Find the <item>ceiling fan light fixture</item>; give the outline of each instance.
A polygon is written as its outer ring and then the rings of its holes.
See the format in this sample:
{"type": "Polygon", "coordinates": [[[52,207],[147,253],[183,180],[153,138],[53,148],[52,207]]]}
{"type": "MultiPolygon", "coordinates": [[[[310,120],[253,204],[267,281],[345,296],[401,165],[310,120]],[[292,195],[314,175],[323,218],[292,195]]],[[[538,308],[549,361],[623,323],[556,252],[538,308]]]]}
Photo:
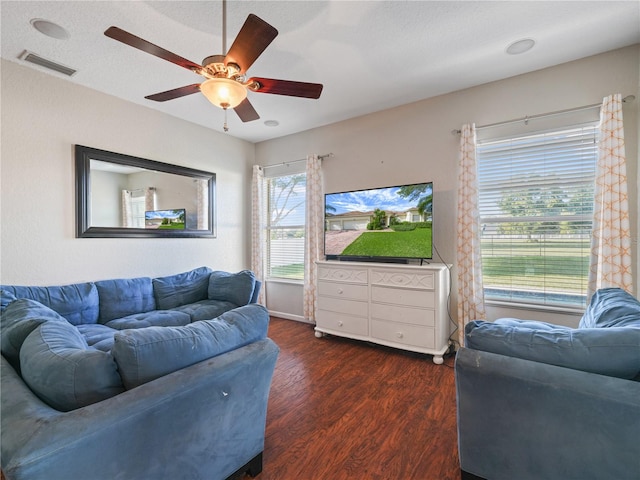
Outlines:
{"type": "Polygon", "coordinates": [[[238,106],[247,96],[247,90],[243,85],[233,80],[226,78],[212,78],[207,80],[200,85],[200,90],[211,103],[223,109],[234,108],[238,106]]]}

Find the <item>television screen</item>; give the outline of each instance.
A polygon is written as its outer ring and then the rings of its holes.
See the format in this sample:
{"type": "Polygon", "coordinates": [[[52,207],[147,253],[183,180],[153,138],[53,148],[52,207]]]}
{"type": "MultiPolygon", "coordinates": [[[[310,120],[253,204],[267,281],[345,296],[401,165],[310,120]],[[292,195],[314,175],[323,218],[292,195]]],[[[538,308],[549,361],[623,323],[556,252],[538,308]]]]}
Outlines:
{"type": "Polygon", "coordinates": [[[433,186],[432,182],[325,194],[325,255],[327,259],[363,260],[432,259],[432,224],[433,186]]]}
{"type": "Polygon", "coordinates": [[[145,229],[172,230],[181,230],[185,229],[185,221],[186,213],[185,209],[170,209],[164,210],[145,211],[145,229]]]}

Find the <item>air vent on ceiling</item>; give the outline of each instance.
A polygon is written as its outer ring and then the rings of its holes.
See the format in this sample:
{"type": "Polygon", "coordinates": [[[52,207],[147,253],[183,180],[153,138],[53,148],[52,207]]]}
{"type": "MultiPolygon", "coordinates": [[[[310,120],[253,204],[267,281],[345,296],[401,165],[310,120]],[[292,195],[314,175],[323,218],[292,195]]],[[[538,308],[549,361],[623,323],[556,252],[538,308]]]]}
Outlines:
{"type": "Polygon", "coordinates": [[[29,62],[34,64],[63,74],[69,76],[76,74],[76,70],[44,58],[34,53],[25,50],[18,58],[24,61],[29,62]]]}

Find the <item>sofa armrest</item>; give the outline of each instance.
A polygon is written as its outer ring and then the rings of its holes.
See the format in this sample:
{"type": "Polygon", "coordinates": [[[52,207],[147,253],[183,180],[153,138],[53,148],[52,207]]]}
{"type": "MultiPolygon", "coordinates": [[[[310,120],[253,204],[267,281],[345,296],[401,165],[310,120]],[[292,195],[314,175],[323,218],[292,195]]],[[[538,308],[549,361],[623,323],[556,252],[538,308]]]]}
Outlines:
{"type": "Polygon", "coordinates": [[[640,470],[640,443],[637,436],[640,431],[640,382],[605,376],[462,347],[457,354],[455,367],[460,465],[463,471],[494,480],[526,480],[578,478],[582,479],[623,478],[634,478],[640,470]]]}
{"type": "Polygon", "coordinates": [[[143,478],[226,478],[263,450],[267,403],[272,376],[279,348],[268,338],[175,372],[101,402],[65,413],[50,408],[34,395],[2,357],[2,468],[8,480],[90,478],[94,479],[143,478]]]}

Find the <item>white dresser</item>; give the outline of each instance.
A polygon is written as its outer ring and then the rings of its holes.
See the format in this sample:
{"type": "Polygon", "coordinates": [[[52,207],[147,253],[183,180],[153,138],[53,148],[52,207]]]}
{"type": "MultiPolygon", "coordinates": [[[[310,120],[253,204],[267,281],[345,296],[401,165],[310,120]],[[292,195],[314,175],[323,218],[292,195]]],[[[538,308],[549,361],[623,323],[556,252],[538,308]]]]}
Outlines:
{"type": "Polygon", "coordinates": [[[447,308],[449,289],[449,276],[447,267],[443,264],[415,265],[406,265],[360,262],[321,261],[317,263],[318,273],[318,297],[315,333],[318,338],[328,334],[368,341],[397,348],[434,355],[432,360],[437,364],[443,363],[443,354],[449,349],[449,318],[447,308]]]}

